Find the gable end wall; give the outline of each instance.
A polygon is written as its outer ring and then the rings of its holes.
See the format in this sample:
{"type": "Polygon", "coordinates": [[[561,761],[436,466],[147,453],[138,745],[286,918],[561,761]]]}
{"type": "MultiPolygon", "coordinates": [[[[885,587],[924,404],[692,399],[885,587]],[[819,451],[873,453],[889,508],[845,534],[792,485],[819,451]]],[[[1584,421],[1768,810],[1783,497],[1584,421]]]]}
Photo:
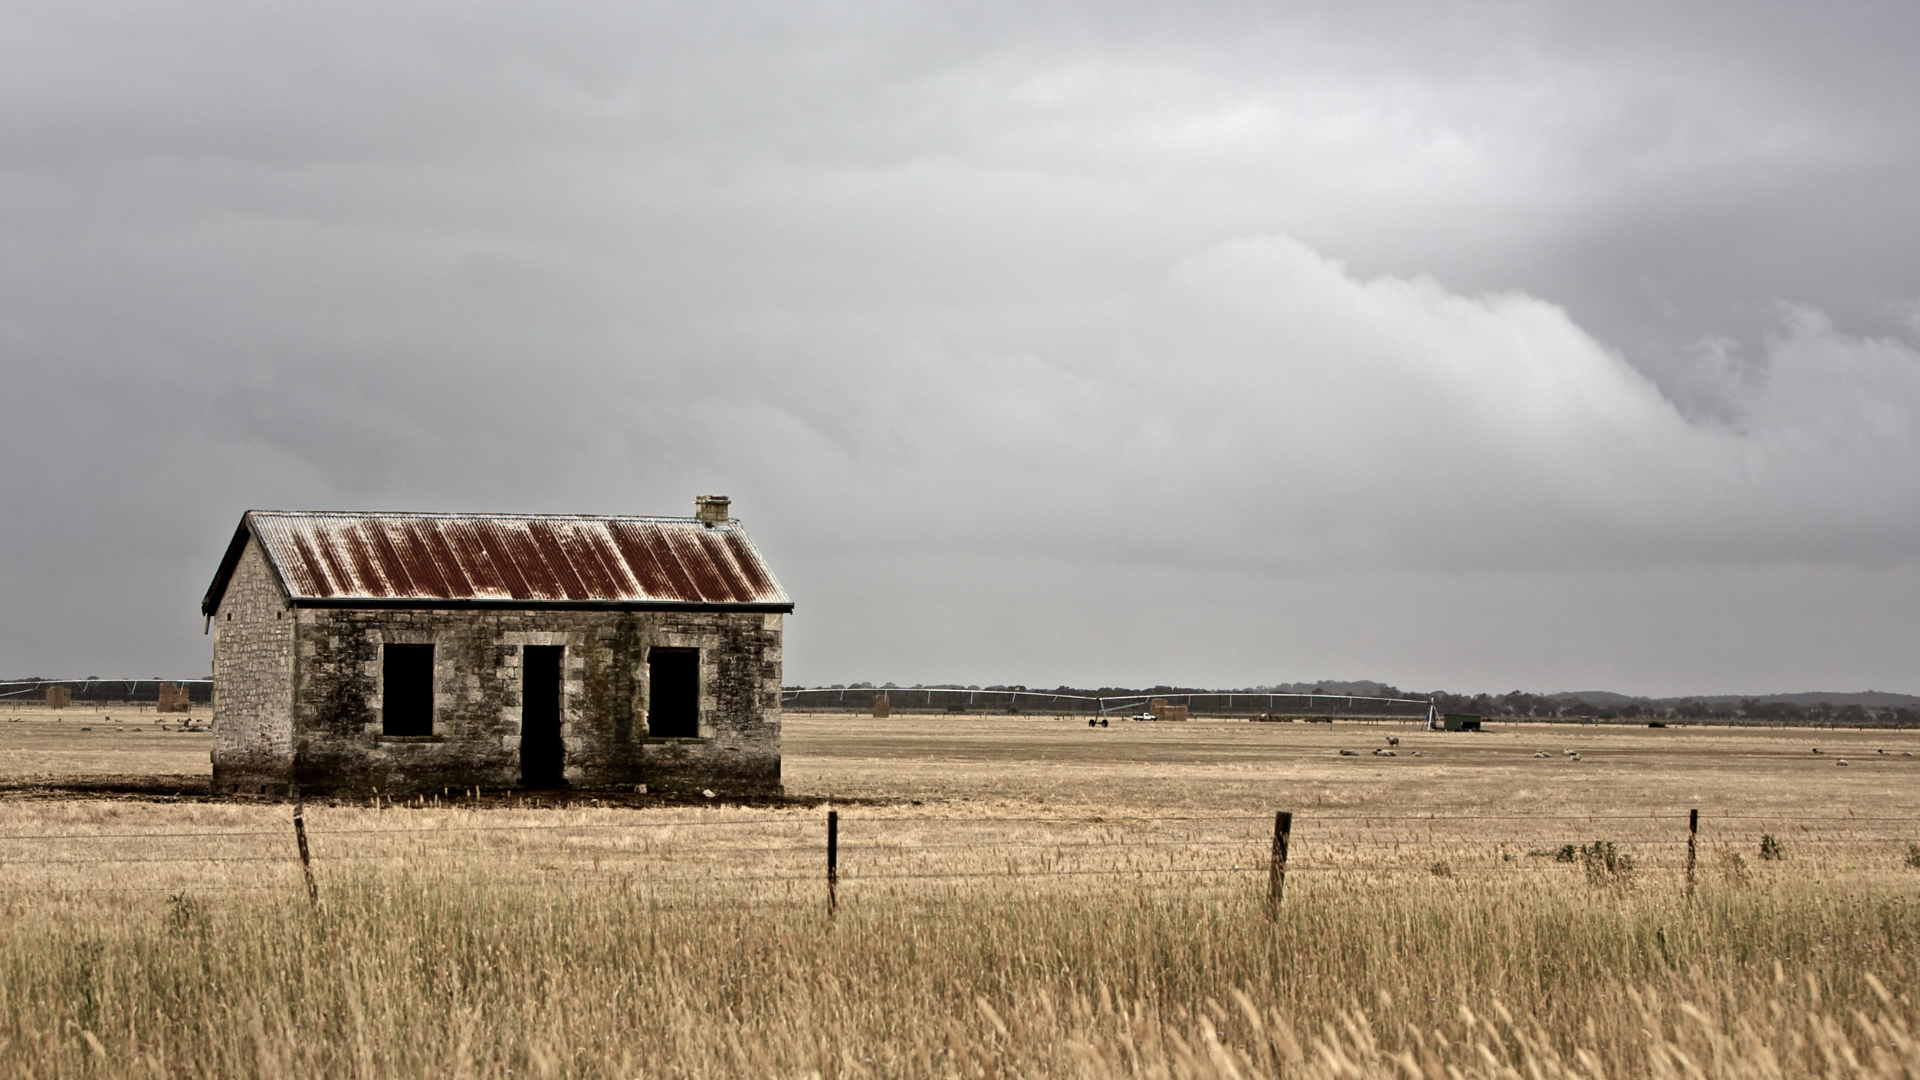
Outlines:
{"type": "Polygon", "coordinates": [[[283,788],[291,779],[293,762],[293,700],[296,618],[256,541],[249,540],[214,614],[213,784],[216,791],[283,788]]]}

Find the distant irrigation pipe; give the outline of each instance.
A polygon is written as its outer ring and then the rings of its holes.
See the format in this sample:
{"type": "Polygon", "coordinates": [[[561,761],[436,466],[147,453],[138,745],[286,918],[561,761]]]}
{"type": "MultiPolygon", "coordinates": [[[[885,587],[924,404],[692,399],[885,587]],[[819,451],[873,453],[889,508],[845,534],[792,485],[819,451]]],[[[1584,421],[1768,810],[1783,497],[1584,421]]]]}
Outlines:
{"type": "MultiPolygon", "coordinates": [[[[158,699],[159,687],[163,683],[172,683],[181,688],[204,686],[211,688],[213,680],[208,678],[194,679],[106,679],[97,677],[78,679],[40,678],[36,679],[0,680],[0,699],[42,694],[50,687],[65,687],[72,691],[76,702],[144,702],[158,699]]],[[[210,698],[194,702],[201,705],[209,704],[210,698]]]]}
{"type": "Polygon", "coordinates": [[[1218,706],[1206,712],[1229,713],[1295,712],[1304,714],[1422,718],[1433,705],[1432,700],[1381,696],[1241,691],[1142,693],[1120,696],[1101,696],[1025,690],[980,690],[956,687],[907,687],[829,686],[783,690],[782,707],[867,709],[877,695],[886,694],[891,710],[966,711],[998,705],[1041,712],[1050,707],[1060,711],[1089,712],[1104,716],[1146,708],[1153,699],[1191,706],[1197,700],[1218,706]],[[1368,707],[1384,711],[1364,712],[1368,707]]]}

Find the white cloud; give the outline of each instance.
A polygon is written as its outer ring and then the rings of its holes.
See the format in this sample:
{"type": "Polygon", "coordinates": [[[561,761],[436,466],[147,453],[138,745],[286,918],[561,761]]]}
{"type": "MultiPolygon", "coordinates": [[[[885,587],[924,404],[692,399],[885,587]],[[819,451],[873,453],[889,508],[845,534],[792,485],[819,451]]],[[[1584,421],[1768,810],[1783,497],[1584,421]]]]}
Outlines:
{"type": "Polygon", "coordinates": [[[1803,312],[1778,339],[1736,425],[1686,418],[1652,383],[1551,304],[1519,293],[1461,297],[1429,279],[1360,278],[1291,239],[1269,237],[1221,244],[1173,266],[1162,286],[1114,306],[1110,320],[1075,318],[1072,334],[1024,311],[955,332],[932,319],[850,331],[843,323],[786,323],[782,333],[799,343],[783,376],[757,386],[758,367],[727,385],[818,434],[799,473],[784,473],[780,486],[853,492],[895,507],[887,532],[919,543],[1045,545],[1078,535],[1080,551],[1117,560],[1204,561],[1278,573],[1404,565],[1438,570],[1531,569],[1743,559],[1845,560],[1890,550],[1910,535],[1920,389],[1913,350],[1892,341],[1851,339],[1803,312]],[[1810,508],[1809,528],[1780,522],[1785,507],[1810,508]],[[1168,524],[1198,518],[1206,528],[1168,531],[1168,524]]]}

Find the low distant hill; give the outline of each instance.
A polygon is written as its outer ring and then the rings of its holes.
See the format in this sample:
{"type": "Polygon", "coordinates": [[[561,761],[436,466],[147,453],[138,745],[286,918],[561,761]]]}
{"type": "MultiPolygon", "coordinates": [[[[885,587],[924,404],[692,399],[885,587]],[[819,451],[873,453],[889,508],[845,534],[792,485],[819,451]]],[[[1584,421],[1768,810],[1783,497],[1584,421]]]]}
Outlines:
{"type": "Polygon", "coordinates": [[[1325,680],[1317,682],[1297,682],[1245,688],[1234,688],[1236,692],[1263,693],[1317,694],[1345,696],[1384,697],[1408,696],[1390,684],[1369,680],[1325,680]]]}
{"type": "Polygon", "coordinates": [[[1808,692],[1762,695],[1702,695],[1660,698],[1640,697],[1604,691],[1562,692],[1541,696],[1558,701],[1583,701],[1589,704],[1614,707],[1632,704],[1662,708],[1672,708],[1688,703],[1735,706],[1748,701],[1764,704],[1791,704],[1803,707],[1817,705],[1841,707],[1856,705],[1872,709],[1895,708],[1914,708],[1920,705],[1920,696],[1907,694],[1869,690],[1852,692],[1808,692]]]}

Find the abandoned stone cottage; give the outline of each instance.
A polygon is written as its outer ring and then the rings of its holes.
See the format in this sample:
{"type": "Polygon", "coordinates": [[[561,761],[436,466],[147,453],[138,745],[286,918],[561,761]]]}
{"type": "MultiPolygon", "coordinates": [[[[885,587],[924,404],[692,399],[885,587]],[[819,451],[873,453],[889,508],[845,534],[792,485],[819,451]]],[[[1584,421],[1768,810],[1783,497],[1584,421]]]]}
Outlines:
{"type": "Polygon", "coordinates": [[[244,515],[202,603],[214,640],[214,790],[413,791],[521,786],[774,793],[780,792],[782,621],[792,604],[721,497],[702,497],[692,518],[249,511],[244,515]]]}

